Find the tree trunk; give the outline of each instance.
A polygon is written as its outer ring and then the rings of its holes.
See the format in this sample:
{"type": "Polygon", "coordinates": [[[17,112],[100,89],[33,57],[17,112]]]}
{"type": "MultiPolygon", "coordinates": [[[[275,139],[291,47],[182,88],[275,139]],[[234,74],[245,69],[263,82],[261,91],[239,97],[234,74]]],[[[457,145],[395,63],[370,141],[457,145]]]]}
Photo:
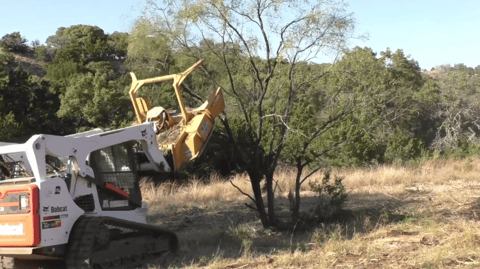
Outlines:
{"type": "Polygon", "coordinates": [[[269,228],[270,224],[263,200],[261,188],[260,183],[262,177],[258,172],[254,171],[251,170],[253,169],[248,169],[247,172],[249,175],[253,192],[256,206],[259,214],[259,217],[261,221],[264,228],[269,228]]]}
{"type": "Polygon", "coordinates": [[[243,157],[243,153],[237,143],[235,139],[232,131],[229,125],[228,119],[224,113],[224,117],[219,117],[224,125],[226,131],[234,148],[237,153],[235,158],[237,163],[245,168],[250,178],[253,193],[256,207],[259,214],[259,217],[262,223],[263,227],[267,228],[271,226],[270,225],[263,200],[261,188],[260,184],[262,176],[258,171],[257,167],[248,164],[243,157]]]}
{"type": "Polygon", "coordinates": [[[297,173],[295,182],[294,209],[293,207],[292,217],[293,223],[295,223],[299,220],[300,216],[299,215],[300,203],[301,197],[300,197],[301,177],[303,169],[303,167],[301,166],[297,166],[297,173]]]}
{"type": "Polygon", "coordinates": [[[266,187],[267,193],[268,211],[269,223],[270,221],[270,226],[276,227],[277,223],[275,211],[275,202],[274,200],[275,196],[273,188],[273,174],[270,174],[266,175],[266,187]]]}

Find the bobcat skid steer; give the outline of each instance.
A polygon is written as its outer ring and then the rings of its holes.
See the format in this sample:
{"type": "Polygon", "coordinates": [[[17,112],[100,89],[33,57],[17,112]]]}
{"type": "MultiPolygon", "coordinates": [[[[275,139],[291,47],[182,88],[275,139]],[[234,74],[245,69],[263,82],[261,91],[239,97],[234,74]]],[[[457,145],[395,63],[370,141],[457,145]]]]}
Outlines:
{"type": "MultiPolygon", "coordinates": [[[[178,240],[173,232],[146,224],[147,206],[142,200],[139,184],[138,172],[146,168],[162,173],[169,172],[170,168],[158,146],[153,126],[149,122],[138,125],[106,132],[99,129],[67,136],[35,135],[23,144],[3,144],[0,148],[0,256],[22,259],[64,259],[68,268],[118,268],[137,267],[167,252],[175,252],[178,246],[178,240]],[[149,160],[145,163],[138,163],[135,152],[140,147],[149,160]]],[[[0,267],[7,267],[7,262],[1,262],[0,267]]]]}

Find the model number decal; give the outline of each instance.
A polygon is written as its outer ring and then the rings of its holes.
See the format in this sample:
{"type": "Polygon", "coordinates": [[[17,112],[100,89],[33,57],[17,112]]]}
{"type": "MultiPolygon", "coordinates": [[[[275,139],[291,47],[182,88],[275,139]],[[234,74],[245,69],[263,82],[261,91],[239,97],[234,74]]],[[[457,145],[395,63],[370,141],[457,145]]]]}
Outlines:
{"type": "Polygon", "coordinates": [[[61,219],[68,218],[68,214],[62,214],[62,215],[46,216],[43,217],[44,222],[45,221],[50,220],[61,219]]]}
{"type": "Polygon", "coordinates": [[[59,219],[54,220],[45,222],[42,222],[42,229],[47,229],[61,227],[61,220],[59,219]]]}

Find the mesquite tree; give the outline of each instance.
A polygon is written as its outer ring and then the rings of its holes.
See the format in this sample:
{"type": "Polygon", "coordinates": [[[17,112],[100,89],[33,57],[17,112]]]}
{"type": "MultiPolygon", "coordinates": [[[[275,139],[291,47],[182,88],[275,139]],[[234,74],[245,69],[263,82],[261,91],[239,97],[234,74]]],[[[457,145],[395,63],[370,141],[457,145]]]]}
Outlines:
{"type": "MultiPolygon", "coordinates": [[[[253,0],[249,1],[227,0],[207,0],[189,1],[161,0],[157,1],[147,1],[144,14],[139,20],[147,20],[153,25],[151,36],[165,36],[170,42],[175,51],[196,58],[207,58],[204,70],[210,80],[222,87],[227,95],[226,108],[229,118],[224,115],[222,122],[236,152],[236,163],[244,169],[250,177],[253,195],[247,194],[255,204],[254,208],[259,214],[262,224],[266,227],[279,225],[275,214],[273,176],[287,141],[289,133],[299,131],[290,127],[293,113],[309,113],[298,108],[299,95],[315,88],[316,83],[328,72],[328,68],[324,68],[313,62],[320,62],[320,56],[327,54],[335,56],[344,49],[346,42],[352,37],[354,22],[352,15],[346,12],[344,1],[253,0]],[[263,199],[261,183],[264,179],[267,196],[268,212],[263,199]]],[[[314,139],[347,113],[343,111],[337,115],[327,116],[324,122],[306,129],[304,148],[310,147],[314,139]]],[[[305,115],[315,119],[318,115],[305,115]]]]}

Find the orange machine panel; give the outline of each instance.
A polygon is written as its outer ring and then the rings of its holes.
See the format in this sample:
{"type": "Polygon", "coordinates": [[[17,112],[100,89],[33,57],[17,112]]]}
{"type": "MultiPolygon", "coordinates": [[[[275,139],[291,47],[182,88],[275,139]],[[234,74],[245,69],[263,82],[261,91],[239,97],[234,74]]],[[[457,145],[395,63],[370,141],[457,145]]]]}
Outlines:
{"type": "Polygon", "coordinates": [[[40,243],[39,202],[39,191],[37,186],[33,184],[22,184],[20,185],[0,185],[0,247],[36,246],[40,243]]]}

